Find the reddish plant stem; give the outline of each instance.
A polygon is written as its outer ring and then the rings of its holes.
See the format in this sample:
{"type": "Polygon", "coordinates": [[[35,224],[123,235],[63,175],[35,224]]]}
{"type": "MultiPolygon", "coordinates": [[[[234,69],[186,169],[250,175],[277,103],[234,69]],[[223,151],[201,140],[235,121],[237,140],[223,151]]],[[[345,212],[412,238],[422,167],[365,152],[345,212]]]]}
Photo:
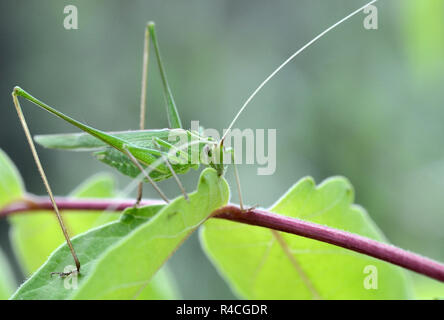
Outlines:
{"type": "Polygon", "coordinates": [[[229,205],[221,208],[214,212],[214,217],[226,219],[252,225],[264,227],[293,234],[328,243],[383,260],[438,280],[444,282],[444,265],[438,262],[433,260],[388,244],[373,240],[359,235],[310,222],[288,217],[257,209],[242,213],[238,207],[229,205]]]}
{"type": "MultiPolygon", "coordinates": [[[[127,208],[134,206],[136,200],[130,199],[83,199],[56,197],[57,206],[62,210],[95,211],[122,211],[127,208]]],[[[42,197],[38,197],[31,195],[27,195],[26,198],[14,202],[0,210],[0,218],[13,214],[24,212],[28,212],[46,210],[53,210],[52,204],[48,198],[42,197]]],[[[160,200],[142,200],[139,205],[141,206],[165,204],[165,202],[160,200]]]]}
{"type": "MultiPolygon", "coordinates": [[[[411,252],[355,234],[314,223],[284,216],[258,209],[252,209],[243,213],[238,206],[228,205],[214,211],[211,217],[223,219],[271,229],[288,233],[332,244],[341,247],[373,257],[402,267],[427,276],[434,279],[444,282],[444,265],[438,262],[411,252]]],[[[134,205],[134,200],[89,199],[55,198],[60,210],[99,211],[121,211],[134,205]]],[[[0,210],[0,218],[17,213],[53,209],[49,199],[29,196],[27,199],[18,201],[0,210]]],[[[140,205],[148,205],[161,204],[164,202],[157,200],[143,200],[140,205]]]]}

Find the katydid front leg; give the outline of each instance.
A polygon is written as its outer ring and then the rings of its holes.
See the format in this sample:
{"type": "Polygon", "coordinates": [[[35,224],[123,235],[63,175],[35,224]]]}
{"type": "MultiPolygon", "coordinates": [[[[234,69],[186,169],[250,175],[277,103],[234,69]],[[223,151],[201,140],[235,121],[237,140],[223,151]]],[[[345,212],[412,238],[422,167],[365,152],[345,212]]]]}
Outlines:
{"type": "Polygon", "coordinates": [[[124,152],[136,166],[142,173],[148,181],[152,184],[153,188],[157,191],[163,200],[167,203],[169,203],[169,201],[165,194],[164,194],[154,181],[145,170],[137,159],[136,159],[128,148],[124,147],[124,152]]]}
{"type": "MultiPolygon", "coordinates": [[[[181,191],[184,196],[184,197],[189,203],[189,197],[178,176],[167,157],[166,158],[163,154],[162,156],[163,160],[168,167],[172,174],[181,191]]],[[[160,151],[161,147],[160,144],[157,142],[161,139],[153,139],[153,143],[159,148],[160,151]]],[[[170,150],[174,150],[174,146],[170,145],[169,146],[170,150]]],[[[167,144],[166,142],[163,143],[167,144]]]]}
{"type": "Polygon", "coordinates": [[[243,200],[241,187],[240,183],[240,179],[236,162],[235,163],[235,159],[234,150],[230,150],[231,155],[234,169],[234,173],[236,182],[237,189],[238,191],[239,203],[241,211],[244,211],[243,200]]]}

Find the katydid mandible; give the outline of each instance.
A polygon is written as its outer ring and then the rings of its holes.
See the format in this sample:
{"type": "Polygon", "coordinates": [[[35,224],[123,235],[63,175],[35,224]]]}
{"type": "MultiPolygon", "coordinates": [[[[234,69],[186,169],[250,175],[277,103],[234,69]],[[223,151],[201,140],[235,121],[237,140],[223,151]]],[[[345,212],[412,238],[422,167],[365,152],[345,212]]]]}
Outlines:
{"type": "MultiPolygon", "coordinates": [[[[20,105],[18,98],[20,96],[30,101],[41,108],[70,123],[85,132],[78,134],[64,134],[36,136],[35,140],[44,147],[72,150],[96,150],[94,154],[99,160],[115,168],[122,173],[131,177],[135,178],[142,174],[145,180],[151,184],[165,202],[169,202],[165,195],[155,183],[173,177],[176,181],[185,198],[189,199],[177,175],[187,173],[191,168],[197,169],[200,164],[191,162],[193,144],[197,146],[198,155],[202,152],[208,156],[208,160],[205,164],[214,168],[220,176],[225,173],[224,154],[231,153],[231,159],[235,160],[233,150],[224,148],[224,139],[246,107],[258,92],[286,65],[303,51],[330,31],[378,0],[373,0],[356,10],[326,29],[294,53],[269,75],[248,98],[239,110],[220,141],[215,141],[196,132],[183,129],[179,115],[166,75],[159,49],[154,22],[147,23],[144,46],[139,130],[118,132],[105,132],[86,125],[60,112],[34,97],[19,87],[15,87],[12,93],[13,101],[33,156],[65,238],[76,265],[76,271],[80,272],[81,265],[70,239],[39,158],[20,105]],[[165,98],[169,127],[164,129],[145,130],[146,96],[149,50],[150,39],[153,45],[160,74],[165,98]],[[179,145],[169,140],[170,136],[180,136],[195,142],[179,145]]],[[[234,169],[241,210],[243,210],[243,204],[239,178],[236,165],[234,169]]],[[[139,182],[138,195],[134,205],[138,205],[142,197],[142,182],[139,182]]],[[[71,273],[53,272],[63,277],[71,273]]]]}

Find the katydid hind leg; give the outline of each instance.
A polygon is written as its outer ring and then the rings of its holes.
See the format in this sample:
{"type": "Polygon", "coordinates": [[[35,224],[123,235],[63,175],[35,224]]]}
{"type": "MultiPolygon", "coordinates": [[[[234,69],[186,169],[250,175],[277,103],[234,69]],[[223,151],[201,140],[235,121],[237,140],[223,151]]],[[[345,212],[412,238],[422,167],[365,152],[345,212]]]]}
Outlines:
{"type": "MultiPolygon", "coordinates": [[[[76,272],[80,272],[81,265],[74,248],[70,238],[66,227],[61,214],[59,210],[52,191],[39,157],[37,152],[33,141],[26,121],[24,116],[15,90],[11,95],[13,96],[13,100],[19,119],[21,123],[32,154],[45,187],[52,204],[53,208],[67,244],[76,266],[76,272]]],[[[60,275],[61,277],[66,276],[74,272],[52,272],[51,275],[56,274],[60,275]]]]}
{"type": "Polygon", "coordinates": [[[156,33],[155,26],[154,22],[149,22],[147,26],[151,41],[153,42],[154,49],[160,74],[161,76],[164,93],[166,101],[167,115],[170,128],[182,128],[182,125],[178,111],[167,79],[165,70],[161,56],[156,33]]]}
{"type": "MultiPolygon", "coordinates": [[[[141,87],[140,108],[139,129],[141,130],[145,129],[146,107],[147,86],[147,82],[149,59],[149,32],[148,27],[145,28],[144,41],[143,57],[142,74],[141,87]]],[[[141,181],[138,186],[138,193],[136,202],[136,206],[140,205],[143,195],[143,182],[141,181]]]]}
{"type": "MultiPolygon", "coordinates": [[[[26,99],[41,108],[62,119],[103,142],[107,145],[126,155],[124,148],[130,149],[132,154],[143,163],[148,164],[148,165],[153,162],[162,154],[156,149],[134,145],[124,139],[118,137],[111,134],[94,128],[80,122],[72,118],[50,106],[34,97],[19,87],[15,87],[13,93],[16,96],[20,96],[26,99]]],[[[168,172],[168,168],[164,164],[159,164],[154,170],[161,172],[168,172]]]]}

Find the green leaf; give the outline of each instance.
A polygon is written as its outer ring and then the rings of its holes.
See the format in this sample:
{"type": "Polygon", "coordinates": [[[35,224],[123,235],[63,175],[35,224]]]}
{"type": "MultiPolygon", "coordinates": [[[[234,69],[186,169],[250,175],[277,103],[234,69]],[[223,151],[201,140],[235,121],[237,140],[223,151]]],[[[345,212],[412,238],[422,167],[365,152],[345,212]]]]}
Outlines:
{"type": "MultiPolygon", "coordinates": [[[[214,264],[233,289],[242,298],[255,299],[403,299],[411,297],[411,285],[402,269],[376,259],[325,243],[289,234],[274,232],[268,229],[236,223],[219,219],[210,219],[201,229],[200,237],[203,248],[214,264]],[[378,280],[376,289],[365,289],[363,280],[370,275],[363,272],[366,266],[376,266],[378,280]]],[[[311,178],[304,178],[295,185],[271,208],[272,212],[321,224],[359,234],[380,241],[385,241],[384,236],[371,220],[363,208],[353,205],[354,193],[351,185],[345,178],[335,177],[327,180],[317,187],[311,178]]]]}
{"type": "Polygon", "coordinates": [[[0,300],[5,300],[9,298],[14,291],[16,287],[13,274],[8,262],[2,250],[0,250],[0,300]]]}
{"type": "MultiPolygon", "coordinates": [[[[65,241],[57,219],[53,211],[34,211],[10,216],[9,221],[11,225],[10,237],[16,255],[25,273],[30,274],[43,264],[52,251],[65,241]]],[[[110,221],[118,219],[120,214],[113,213],[70,211],[69,214],[62,214],[70,235],[73,236],[110,221]]],[[[114,185],[114,181],[108,174],[99,174],[90,178],[74,190],[70,196],[76,198],[109,198],[115,196],[114,185]]]]}
{"type": "Polygon", "coordinates": [[[415,274],[413,278],[414,282],[415,295],[417,299],[439,299],[444,297],[444,283],[422,276],[415,274]]]}
{"type": "Polygon", "coordinates": [[[10,203],[21,198],[22,198],[25,189],[24,188],[22,179],[17,169],[13,163],[3,150],[0,149],[0,209],[6,206],[10,203]]]}
{"type": "Polygon", "coordinates": [[[171,272],[167,266],[163,266],[154,276],[149,283],[141,292],[137,297],[137,300],[176,300],[180,298],[178,291],[177,285],[171,272]]]}
{"type": "MultiPolygon", "coordinates": [[[[24,188],[22,179],[16,167],[4,151],[0,149],[0,208],[2,208],[13,202],[22,198],[24,193],[24,188]]],[[[16,286],[12,272],[6,257],[0,249],[0,300],[9,298],[13,292],[16,286]]]]}
{"type": "MultiPolygon", "coordinates": [[[[10,218],[11,228],[10,236],[17,256],[25,272],[30,274],[43,264],[52,251],[64,241],[59,225],[52,211],[44,211],[40,212],[31,212],[14,215],[10,218]]],[[[4,152],[0,149],[0,207],[22,198],[24,192],[23,182],[15,166],[4,152]]],[[[80,233],[92,228],[117,219],[121,215],[116,213],[86,212],[78,212],[70,211],[70,214],[65,214],[64,219],[72,235],[80,233]]],[[[84,198],[92,197],[98,198],[115,196],[114,187],[114,180],[108,175],[102,173],[92,177],[79,186],[71,193],[71,197],[84,198]]],[[[140,297],[144,299],[172,299],[177,298],[176,289],[168,271],[161,269],[153,279],[153,281],[142,290],[140,297]]],[[[0,253],[0,299],[5,299],[10,297],[16,286],[13,280],[13,276],[5,257],[0,253]]]]}
{"type": "Polygon", "coordinates": [[[65,267],[73,264],[67,245],[62,245],[51,255],[49,259],[14,295],[13,299],[130,299],[137,298],[158,270],[179,246],[200,224],[204,222],[215,209],[226,204],[229,197],[229,191],[225,179],[218,177],[214,169],[207,169],[202,172],[197,191],[191,194],[189,203],[181,197],[176,199],[166,206],[151,206],[138,209],[128,209],[120,220],[89,231],[73,239],[73,244],[82,263],[81,273],[77,280],[77,289],[66,290],[64,284],[74,279],[49,278],[50,272],[63,271],[65,267]]]}

